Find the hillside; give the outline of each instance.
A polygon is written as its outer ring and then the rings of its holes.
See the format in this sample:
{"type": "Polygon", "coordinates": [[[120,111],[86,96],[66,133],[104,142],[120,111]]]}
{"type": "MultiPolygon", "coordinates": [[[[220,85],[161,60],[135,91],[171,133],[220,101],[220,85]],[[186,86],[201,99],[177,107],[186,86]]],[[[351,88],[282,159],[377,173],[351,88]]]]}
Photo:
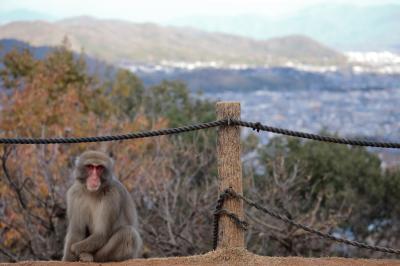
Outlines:
{"type": "Polygon", "coordinates": [[[47,54],[53,50],[53,48],[52,47],[42,46],[31,47],[28,43],[20,41],[13,39],[0,39],[0,60],[6,54],[14,49],[20,50],[24,50],[25,49],[29,50],[34,57],[38,59],[43,59],[47,54]]]}
{"type": "MultiPolygon", "coordinates": [[[[50,53],[56,48],[48,46],[32,46],[25,42],[14,39],[0,39],[0,71],[3,66],[2,59],[6,54],[14,49],[21,50],[28,49],[34,58],[42,60],[50,53]]],[[[96,74],[100,79],[104,79],[113,77],[117,71],[116,67],[103,61],[93,57],[85,55],[84,58],[87,68],[88,74],[96,74]]],[[[77,57],[81,55],[78,53],[73,54],[77,57]]],[[[1,89],[1,83],[0,85],[0,91],[1,89]]]]}
{"type": "Polygon", "coordinates": [[[74,50],[79,51],[83,48],[88,54],[111,62],[131,61],[151,63],[157,63],[163,60],[174,61],[218,61],[224,63],[243,63],[259,65],[281,65],[289,61],[307,64],[339,64],[347,61],[343,55],[305,36],[295,35],[263,41],[246,38],[233,35],[206,32],[189,28],[175,27],[165,27],[154,24],[141,24],[115,20],[102,20],[86,17],[78,17],[52,23],[43,21],[25,22],[15,22],[0,26],[0,38],[12,38],[28,42],[36,46],[54,46],[60,44],[64,36],[68,36],[74,50]]]}

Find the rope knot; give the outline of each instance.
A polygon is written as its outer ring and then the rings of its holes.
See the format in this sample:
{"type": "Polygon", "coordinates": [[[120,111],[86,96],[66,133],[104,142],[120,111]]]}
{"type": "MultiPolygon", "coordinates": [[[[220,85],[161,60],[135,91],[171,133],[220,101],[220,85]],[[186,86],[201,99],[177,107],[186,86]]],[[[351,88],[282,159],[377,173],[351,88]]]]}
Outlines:
{"type": "Polygon", "coordinates": [[[224,194],[229,197],[232,198],[236,198],[237,194],[236,193],[233,189],[234,188],[230,187],[226,189],[225,188],[224,194]]]}
{"type": "Polygon", "coordinates": [[[252,129],[258,132],[261,130],[262,124],[260,122],[256,122],[253,126],[252,129]]]}

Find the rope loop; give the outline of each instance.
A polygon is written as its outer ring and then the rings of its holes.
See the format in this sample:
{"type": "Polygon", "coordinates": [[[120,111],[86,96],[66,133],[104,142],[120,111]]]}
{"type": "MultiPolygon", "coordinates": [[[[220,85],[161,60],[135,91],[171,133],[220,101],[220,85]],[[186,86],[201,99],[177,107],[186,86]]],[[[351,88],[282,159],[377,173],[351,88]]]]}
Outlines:
{"type": "Polygon", "coordinates": [[[234,221],[237,226],[244,231],[246,231],[249,225],[246,221],[242,220],[235,214],[231,212],[226,209],[221,209],[215,212],[220,216],[222,214],[226,215],[233,221],[234,221]]]}
{"type": "Polygon", "coordinates": [[[243,230],[247,230],[248,224],[247,222],[240,219],[236,214],[232,213],[225,209],[223,209],[223,205],[226,199],[228,198],[232,198],[233,196],[232,191],[233,191],[232,187],[230,187],[226,189],[219,195],[215,209],[214,213],[213,230],[213,249],[216,250],[218,244],[219,236],[219,222],[221,214],[227,215],[237,226],[243,230]]]}

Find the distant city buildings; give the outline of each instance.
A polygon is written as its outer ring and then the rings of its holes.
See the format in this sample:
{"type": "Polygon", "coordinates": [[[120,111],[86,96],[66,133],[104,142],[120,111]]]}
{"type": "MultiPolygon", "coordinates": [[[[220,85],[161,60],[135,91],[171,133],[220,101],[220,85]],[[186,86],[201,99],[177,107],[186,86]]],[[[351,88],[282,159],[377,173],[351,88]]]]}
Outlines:
{"type": "Polygon", "coordinates": [[[317,133],[324,129],[342,136],[378,139],[396,141],[400,141],[400,110],[397,106],[400,101],[400,89],[378,89],[374,90],[355,90],[347,91],[331,90],[307,91],[301,90],[297,91],[289,90],[284,91],[268,90],[241,93],[237,92],[208,93],[204,96],[215,99],[240,101],[242,105],[242,118],[248,120],[259,121],[268,125],[313,133],[317,133]]]}

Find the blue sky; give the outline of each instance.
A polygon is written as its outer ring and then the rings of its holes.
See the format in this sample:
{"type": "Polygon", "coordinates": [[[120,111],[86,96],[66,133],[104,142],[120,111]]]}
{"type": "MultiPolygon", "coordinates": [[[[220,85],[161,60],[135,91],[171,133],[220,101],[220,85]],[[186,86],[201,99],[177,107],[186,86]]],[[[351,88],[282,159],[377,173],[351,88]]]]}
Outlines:
{"type": "Polygon", "coordinates": [[[110,1],[88,0],[0,0],[0,12],[12,11],[16,9],[28,9],[50,15],[59,18],[83,15],[88,15],[103,18],[113,18],[134,21],[145,21],[158,22],[167,21],[174,18],[185,17],[193,15],[201,15],[222,16],[242,14],[258,14],[270,17],[278,17],[288,15],[295,12],[300,9],[319,4],[349,4],[365,6],[366,5],[374,5],[388,3],[396,3],[400,4],[400,0],[311,0],[204,0],[169,0],[165,1],[161,0],[130,0],[114,0],[110,1]]]}

